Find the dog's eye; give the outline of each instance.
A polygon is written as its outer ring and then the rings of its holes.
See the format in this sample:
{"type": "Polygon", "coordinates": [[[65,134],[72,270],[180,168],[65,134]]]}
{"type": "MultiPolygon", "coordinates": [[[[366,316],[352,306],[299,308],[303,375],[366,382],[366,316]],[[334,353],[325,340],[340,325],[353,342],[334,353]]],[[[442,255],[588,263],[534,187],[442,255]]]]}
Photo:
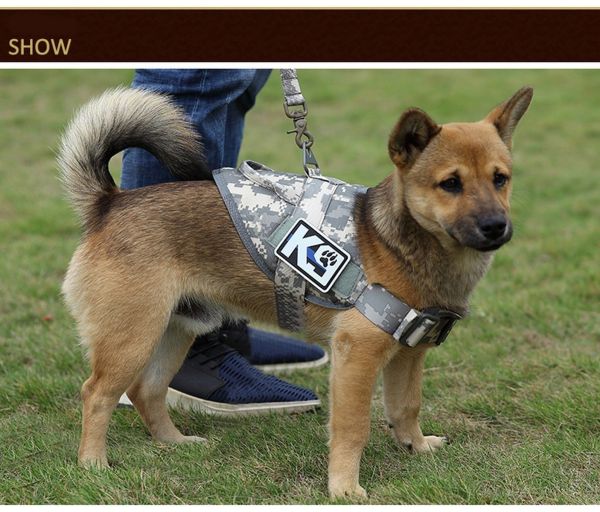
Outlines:
{"type": "Polygon", "coordinates": [[[448,192],[455,193],[459,193],[462,189],[462,185],[460,179],[457,177],[451,177],[439,183],[439,186],[444,190],[448,192]]]}
{"type": "Polygon", "coordinates": [[[502,188],[508,181],[508,176],[497,171],[494,175],[493,182],[496,188],[502,188]]]}

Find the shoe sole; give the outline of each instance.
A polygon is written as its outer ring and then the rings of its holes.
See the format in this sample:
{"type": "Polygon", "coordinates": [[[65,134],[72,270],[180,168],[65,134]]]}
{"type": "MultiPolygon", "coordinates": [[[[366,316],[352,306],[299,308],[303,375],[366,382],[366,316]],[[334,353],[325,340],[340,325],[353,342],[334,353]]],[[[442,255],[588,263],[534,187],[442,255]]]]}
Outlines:
{"type": "Polygon", "coordinates": [[[317,360],[304,362],[271,364],[263,365],[253,365],[258,369],[266,373],[289,373],[297,370],[312,369],[326,365],[329,361],[329,357],[326,351],[324,356],[317,360]]]}
{"type": "MultiPolygon", "coordinates": [[[[257,415],[274,413],[287,414],[311,411],[320,407],[321,403],[319,399],[307,401],[289,402],[256,403],[250,404],[228,404],[210,401],[180,392],[169,387],[166,398],[166,402],[170,407],[186,411],[192,411],[227,417],[249,415],[257,415]]],[[[119,401],[118,407],[134,407],[126,394],[123,394],[119,401]]]]}

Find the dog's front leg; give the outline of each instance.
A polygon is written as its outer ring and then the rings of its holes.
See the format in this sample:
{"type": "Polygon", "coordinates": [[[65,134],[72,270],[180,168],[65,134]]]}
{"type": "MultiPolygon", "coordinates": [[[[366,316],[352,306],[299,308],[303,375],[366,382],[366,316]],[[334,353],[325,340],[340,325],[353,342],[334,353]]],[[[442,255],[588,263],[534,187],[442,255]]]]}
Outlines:
{"type": "Polygon", "coordinates": [[[416,348],[403,348],[393,357],[383,370],[384,398],[385,409],[387,418],[396,439],[403,447],[414,453],[435,451],[447,443],[447,438],[431,435],[423,436],[418,419],[421,406],[421,397],[422,377],[426,348],[422,347],[416,348]]]}
{"type": "Polygon", "coordinates": [[[329,492],[332,497],[366,497],[366,492],[359,484],[359,469],[362,452],[368,440],[370,425],[370,409],[373,390],[377,375],[393,347],[390,339],[379,331],[373,332],[371,325],[362,328],[368,320],[351,315],[352,321],[344,324],[344,329],[335,333],[332,344],[332,364],[330,384],[330,448],[329,471],[329,492]]]}

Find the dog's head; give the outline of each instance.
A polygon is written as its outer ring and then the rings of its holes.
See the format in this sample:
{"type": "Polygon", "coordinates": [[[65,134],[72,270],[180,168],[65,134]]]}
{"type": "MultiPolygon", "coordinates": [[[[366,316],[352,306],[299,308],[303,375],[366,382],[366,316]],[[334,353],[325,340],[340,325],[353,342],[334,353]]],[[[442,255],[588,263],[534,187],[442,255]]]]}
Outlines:
{"type": "Polygon", "coordinates": [[[511,190],[511,145],[513,131],[530,104],[534,92],[530,87],[524,87],[505,102],[496,107],[481,122],[438,125],[422,110],[411,109],[404,112],[391,134],[388,147],[390,156],[397,168],[398,178],[402,183],[401,190],[408,209],[419,224],[434,235],[445,245],[457,244],[481,251],[495,250],[511,239],[512,227],[509,215],[509,202],[511,190]]]}

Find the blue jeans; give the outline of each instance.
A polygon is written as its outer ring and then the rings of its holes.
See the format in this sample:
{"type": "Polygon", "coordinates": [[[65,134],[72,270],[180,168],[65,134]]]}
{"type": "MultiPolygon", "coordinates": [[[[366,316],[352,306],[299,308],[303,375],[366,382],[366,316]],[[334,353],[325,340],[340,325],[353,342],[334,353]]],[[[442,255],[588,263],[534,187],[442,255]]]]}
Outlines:
{"type": "MultiPolygon", "coordinates": [[[[145,69],[136,71],[132,86],[169,94],[184,111],[200,134],[204,145],[206,160],[210,169],[225,167],[235,167],[242,142],[245,114],[254,104],[257,95],[268,79],[271,70],[265,69],[233,69],[229,70],[215,69],[145,69]]],[[[125,151],[123,158],[121,187],[127,189],[177,180],[154,156],[140,148],[130,148],[125,151]]]]}

